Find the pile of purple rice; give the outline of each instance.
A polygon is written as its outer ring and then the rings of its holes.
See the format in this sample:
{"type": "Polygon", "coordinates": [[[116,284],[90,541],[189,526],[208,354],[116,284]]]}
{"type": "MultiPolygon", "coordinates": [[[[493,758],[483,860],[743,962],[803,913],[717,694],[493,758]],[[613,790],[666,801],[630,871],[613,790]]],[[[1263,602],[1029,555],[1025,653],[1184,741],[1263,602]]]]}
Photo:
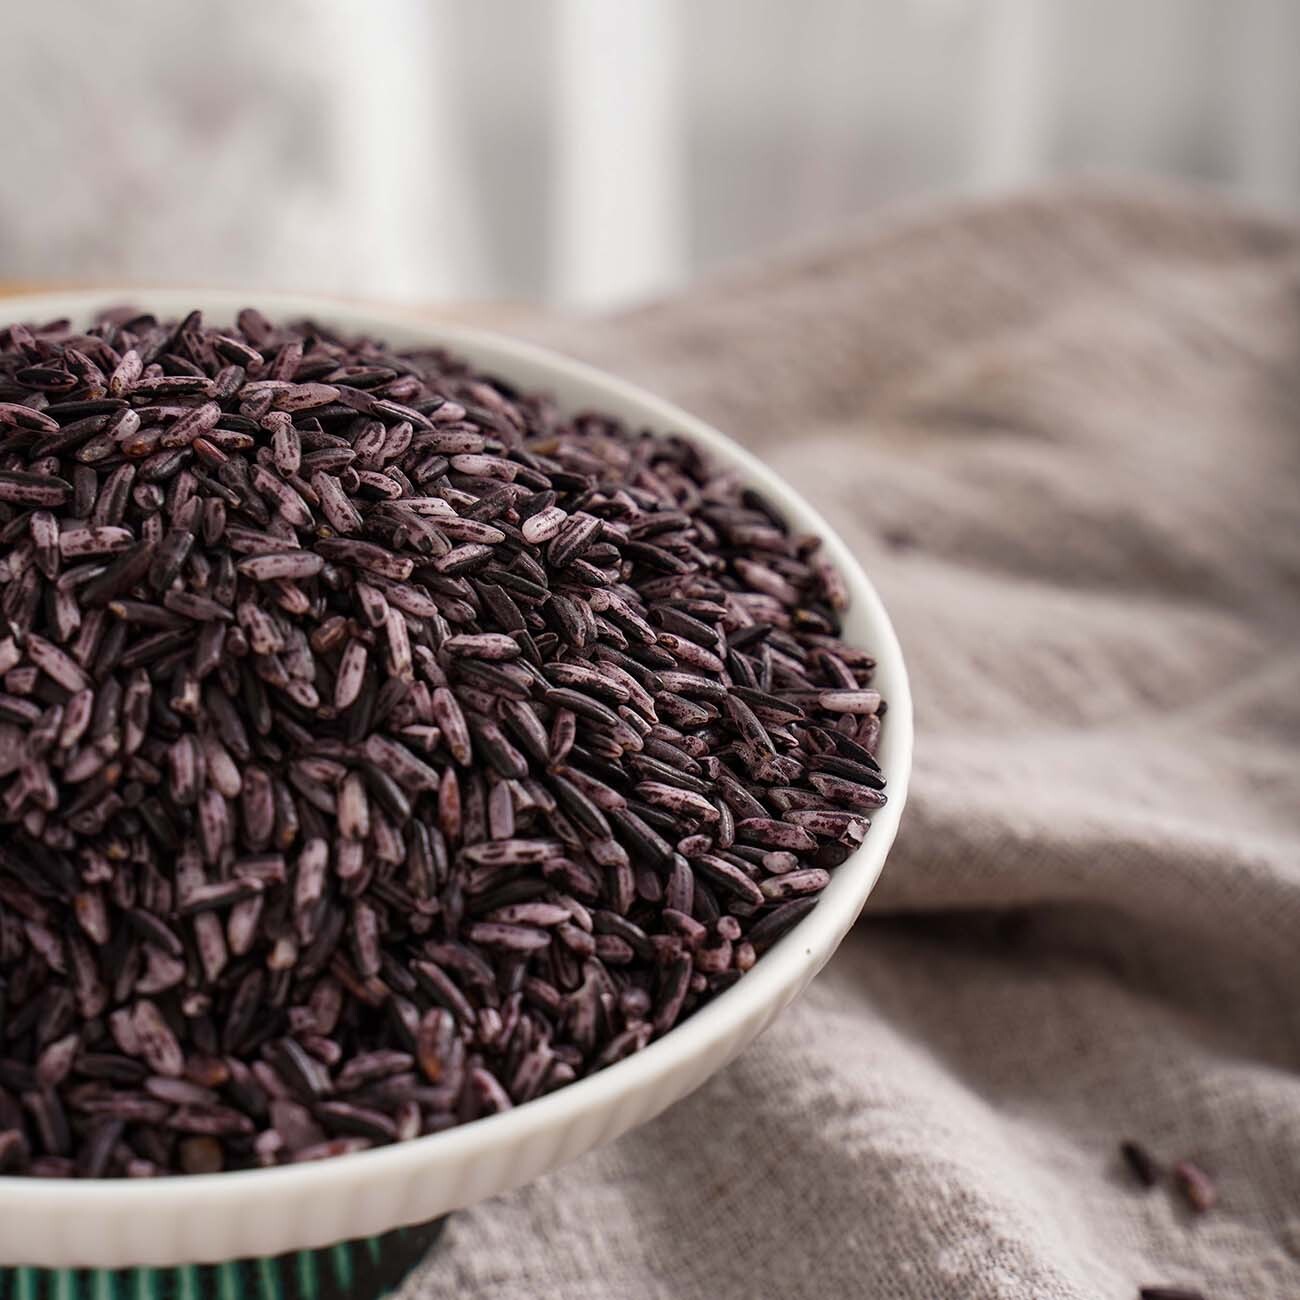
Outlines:
{"type": "Polygon", "coordinates": [[[0,329],[0,1172],[49,1176],[144,1176],[280,1165],[406,1140],[526,1102],[636,1052],[738,980],[810,908],[886,798],[875,754],[884,705],[870,685],[873,660],[839,640],[845,589],[811,537],[792,534],[777,511],[680,439],[632,431],[598,413],[572,417],[437,350],[400,351],[304,323],[282,328],[246,309],[228,331],[118,310],[81,333],[68,321],[0,329]]]}

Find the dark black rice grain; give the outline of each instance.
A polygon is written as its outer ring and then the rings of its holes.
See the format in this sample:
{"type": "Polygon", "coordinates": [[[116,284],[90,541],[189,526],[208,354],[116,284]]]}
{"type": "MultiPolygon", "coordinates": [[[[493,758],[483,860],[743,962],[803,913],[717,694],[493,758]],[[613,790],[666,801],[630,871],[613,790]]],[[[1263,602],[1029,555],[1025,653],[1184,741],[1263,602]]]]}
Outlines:
{"type": "Polygon", "coordinates": [[[522,1103],[635,1052],[733,983],[809,910],[886,798],[875,752],[886,705],[871,685],[873,660],[838,640],[845,585],[808,539],[682,440],[634,432],[597,413],[568,418],[437,351],[398,352],[306,323],[281,328],[248,308],[229,331],[116,311],[79,334],[68,324],[0,329],[0,1139],[0,1173],[93,1177],[205,1172],[309,1160],[414,1137],[522,1103]]]}
{"type": "Polygon", "coordinates": [[[1126,1139],[1120,1143],[1119,1150],[1126,1165],[1138,1182],[1145,1188],[1154,1188],[1160,1180],[1160,1164],[1146,1147],[1134,1140],[1126,1139]]]}

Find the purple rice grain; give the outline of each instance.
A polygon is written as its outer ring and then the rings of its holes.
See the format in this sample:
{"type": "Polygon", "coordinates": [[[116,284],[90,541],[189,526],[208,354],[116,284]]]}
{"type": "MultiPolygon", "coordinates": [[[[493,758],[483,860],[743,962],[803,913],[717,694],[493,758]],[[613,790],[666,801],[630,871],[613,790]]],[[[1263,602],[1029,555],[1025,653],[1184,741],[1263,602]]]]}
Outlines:
{"type": "Polygon", "coordinates": [[[603,416],[565,419],[546,397],[517,395],[438,351],[396,351],[311,324],[283,327],[246,308],[229,331],[117,312],[77,335],[64,323],[0,333],[0,1005],[0,1170],[42,1176],[125,1177],[245,1168],[317,1159],[416,1136],[527,1101],[639,1050],[732,983],[808,911],[886,798],[876,754],[884,712],[869,656],[839,640],[844,581],[770,506],[679,440],[634,432],[603,416]]]}
{"type": "Polygon", "coordinates": [[[1208,1173],[1195,1162],[1188,1160],[1181,1160],[1174,1165],[1172,1170],[1174,1182],[1189,1208],[1196,1214],[1203,1214],[1214,1208],[1218,1200],[1218,1193],[1216,1185],[1208,1173]]]}

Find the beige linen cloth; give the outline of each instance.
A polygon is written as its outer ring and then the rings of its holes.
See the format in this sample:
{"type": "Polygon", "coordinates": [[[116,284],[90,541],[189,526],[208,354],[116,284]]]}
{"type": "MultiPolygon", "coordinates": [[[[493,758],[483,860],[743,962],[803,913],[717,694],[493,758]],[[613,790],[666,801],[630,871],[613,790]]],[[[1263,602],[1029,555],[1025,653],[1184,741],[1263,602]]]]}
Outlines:
{"type": "Polygon", "coordinates": [[[531,323],[526,331],[670,396],[751,447],[824,511],[859,555],[893,613],[913,676],[918,729],[913,792],[897,845],[863,919],[810,991],[734,1064],[659,1120],[523,1189],[458,1215],[408,1295],[510,1298],[880,1297],[884,1300],[1128,1300],[1142,1283],[1196,1283],[1209,1298],[1300,1298],[1300,244],[1295,231],[1191,195],[1074,192],[913,214],[811,255],[717,280],[681,298],[598,323],[531,323]],[[1214,1174],[1221,1203],[1196,1219],[1166,1190],[1138,1191],[1115,1157],[1124,1136],[1137,1136],[1168,1161],[1189,1155],[1214,1174]]]}

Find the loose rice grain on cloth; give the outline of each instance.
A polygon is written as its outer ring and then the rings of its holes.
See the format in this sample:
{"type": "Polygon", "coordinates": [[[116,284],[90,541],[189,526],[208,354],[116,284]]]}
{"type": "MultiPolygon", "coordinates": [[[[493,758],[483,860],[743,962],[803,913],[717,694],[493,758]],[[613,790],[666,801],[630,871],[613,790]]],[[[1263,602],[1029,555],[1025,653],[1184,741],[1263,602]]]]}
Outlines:
{"type": "Polygon", "coordinates": [[[407,1295],[509,1298],[884,1297],[890,1300],[1123,1300],[1144,1285],[1195,1285],[1208,1296],[1300,1296],[1300,562],[1300,245],[1295,231],[1194,196],[1073,191],[922,215],[868,231],[818,255],[715,281],[678,300],[594,324],[505,322],[669,395],[747,443],[822,507],[861,557],[894,614],[913,675],[919,737],[912,799],[897,846],[863,920],[810,992],[730,1068],[659,1120],[525,1188],[460,1214],[407,1295]],[[1215,1177],[1218,1206],[1193,1220],[1169,1188],[1137,1188],[1117,1149],[1132,1136],[1170,1163],[1189,1157],[1215,1177]]]}

